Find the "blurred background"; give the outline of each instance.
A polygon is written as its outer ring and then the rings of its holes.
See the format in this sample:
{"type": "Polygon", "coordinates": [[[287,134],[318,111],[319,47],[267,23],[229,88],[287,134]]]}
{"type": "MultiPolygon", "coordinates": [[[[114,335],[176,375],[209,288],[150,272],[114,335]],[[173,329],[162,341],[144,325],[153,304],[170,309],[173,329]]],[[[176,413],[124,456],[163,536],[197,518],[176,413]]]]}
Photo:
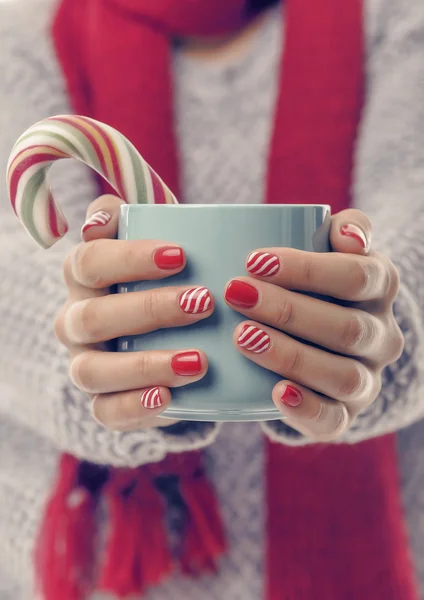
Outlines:
{"type": "MultiPolygon", "coordinates": [[[[117,520],[133,543],[128,553],[142,546],[126,516],[126,499],[139,484],[141,465],[160,464],[167,452],[177,456],[181,449],[198,449],[215,439],[212,429],[182,424],[169,432],[111,432],[93,420],[86,397],[68,379],[68,352],[53,336],[53,322],[67,297],[62,275],[64,258],[78,244],[88,205],[99,193],[98,181],[77,161],[61,162],[52,169],[52,187],[70,223],[70,232],[47,253],[35,247],[12,212],[4,176],[13,144],[29,126],[49,116],[73,113],[64,63],[71,64],[78,94],[100,110],[90,116],[126,124],[131,117],[139,124],[125,132],[133,139],[148,131],[146,151],[168,160],[176,137],[180,167],[178,182],[184,202],[252,204],[264,201],[269,184],[269,155],[279,123],[289,124],[304,113],[293,133],[294,150],[282,155],[306,181],[311,173],[309,162],[340,165],[329,179],[329,190],[338,186],[337,175],[349,173],[343,199],[348,197],[373,220],[375,248],[389,255],[399,269],[402,285],[394,313],[405,337],[405,350],[399,362],[384,371],[382,393],[339,444],[320,444],[315,451],[284,423],[271,436],[283,440],[285,451],[277,476],[270,480],[271,445],[257,424],[227,423],[203,457],[219,503],[230,546],[227,553],[196,579],[173,573],[164,583],[132,596],[149,600],[401,600],[424,600],[424,61],[424,0],[345,0],[345,12],[332,0],[322,4],[297,0],[215,1],[171,3],[121,0],[87,1],[87,6],[108,7],[116,19],[116,30],[108,14],[100,19],[72,17],[75,4],[65,2],[69,11],[54,44],[52,29],[60,0],[0,0],[0,600],[88,600],[89,578],[82,565],[104,560],[110,508],[99,492],[114,472],[138,475],[121,494],[124,499],[117,520]],[[54,577],[56,589],[34,595],[34,549],[48,505],[51,532],[71,515],[56,546],[51,540],[52,556],[41,553],[45,579],[58,560],[64,572],[54,577]],[[329,130],[352,131],[352,156],[329,143],[297,154],[305,133],[311,103],[323,105],[323,119],[315,114],[312,127],[324,141],[329,130]],[[283,120],[275,120],[285,89],[281,87],[280,64],[286,45],[300,56],[287,81],[303,91],[283,120]],[[334,69],[338,69],[339,96],[311,95],[297,82],[299,72],[330,87],[334,69]],[[145,6],[154,11],[147,17],[146,52],[118,59],[126,38],[136,45],[133,27],[146,26],[145,6]],[[99,552],[93,559],[84,541],[98,500],[99,552]],[[161,114],[173,122],[169,137],[162,136],[163,121],[148,113],[165,98],[168,103],[161,114]],[[307,34],[301,43],[285,34],[289,14],[307,34]],[[309,67],[313,50],[325,49],[327,59],[319,73],[309,67]],[[349,503],[338,501],[344,487],[356,490],[349,503]],[[66,43],[67,59],[58,60],[57,44],[66,43]],[[66,595],[62,591],[73,577],[79,584],[66,595]],[[72,460],[69,470],[62,465],[63,453],[72,460]],[[168,7],[166,27],[161,21],[163,7],[168,7]],[[126,94],[114,83],[121,75],[126,94]],[[65,537],[75,544],[67,555],[65,537]],[[219,33],[205,35],[214,24],[219,33]],[[336,34],[344,22],[345,35],[336,34]],[[101,103],[108,93],[113,101],[101,103]]],[[[162,506],[170,507],[167,540],[175,553],[188,511],[177,475],[152,478],[162,506]]],[[[207,515],[193,535],[199,539],[215,512],[207,490],[193,495],[207,515]]],[[[117,553],[110,571],[118,575],[125,549],[117,553]]],[[[151,541],[146,555],[155,565],[157,544],[151,541]]],[[[137,582],[142,568],[129,569],[137,582]]],[[[154,511],[140,494],[142,509],[154,511]]],[[[373,306],[354,306],[372,312],[373,306]]]]}

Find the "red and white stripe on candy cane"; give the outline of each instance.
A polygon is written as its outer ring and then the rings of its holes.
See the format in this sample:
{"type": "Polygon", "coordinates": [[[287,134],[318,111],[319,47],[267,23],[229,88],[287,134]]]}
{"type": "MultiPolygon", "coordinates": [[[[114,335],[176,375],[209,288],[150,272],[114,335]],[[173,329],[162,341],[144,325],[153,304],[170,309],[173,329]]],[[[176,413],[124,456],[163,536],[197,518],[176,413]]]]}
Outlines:
{"type": "Polygon", "coordinates": [[[48,172],[54,162],[67,158],[74,158],[84,163],[103,177],[128,204],[177,204],[176,198],[160,178],[141,156],[136,149],[121,133],[107,125],[84,116],[68,115],[60,115],[40,121],[30,128],[19,138],[13,148],[8,162],[7,175],[9,196],[12,208],[30,236],[43,248],[49,248],[67,232],[67,221],[60,208],[56,203],[49,185],[48,172]]]}

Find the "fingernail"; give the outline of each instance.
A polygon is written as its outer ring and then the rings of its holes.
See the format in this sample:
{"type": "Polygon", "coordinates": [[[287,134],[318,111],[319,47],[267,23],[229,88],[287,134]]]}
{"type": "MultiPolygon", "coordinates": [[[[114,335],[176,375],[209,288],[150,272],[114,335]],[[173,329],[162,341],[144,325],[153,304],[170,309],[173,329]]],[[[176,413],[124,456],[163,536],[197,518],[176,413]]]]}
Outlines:
{"type": "Polygon", "coordinates": [[[281,398],[281,402],[291,407],[295,407],[300,405],[303,399],[302,395],[298,389],[291,385],[285,385],[285,388],[282,394],[281,398]]]}
{"type": "Polygon", "coordinates": [[[164,247],[156,250],[154,254],[154,261],[157,267],[164,270],[173,270],[182,267],[184,263],[184,255],[183,250],[179,247],[164,247]]]}
{"type": "Polygon", "coordinates": [[[154,409],[159,407],[163,404],[161,399],[160,390],[158,387],[155,387],[145,390],[141,397],[141,403],[145,408],[150,409],[154,409]]]}
{"type": "Polygon", "coordinates": [[[238,342],[239,346],[247,350],[258,354],[266,351],[270,346],[270,336],[266,332],[259,328],[255,326],[251,325],[245,325],[242,330],[238,338],[238,342]]]}
{"type": "Polygon", "coordinates": [[[355,225],[351,224],[347,224],[342,226],[340,230],[342,235],[356,239],[361,245],[364,249],[368,249],[368,241],[366,236],[364,232],[360,228],[355,225]]]}
{"type": "Polygon", "coordinates": [[[174,356],[171,361],[171,367],[173,371],[176,375],[185,376],[194,376],[200,374],[202,370],[202,367],[200,355],[198,352],[182,352],[174,356]]]}
{"type": "Polygon", "coordinates": [[[86,231],[95,226],[104,226],[108,224],[112,218],[110,214],[104,211],[98,211],[89,217],[84,224],[81,229],[81,234],[85,233],[86,231]]]}
{"type": "Polygon", "coordinates": [[[194,314],[202,313],[207,311],[211,306],[211,295],[208,289],[204,287],[199,287],[195,288],[192,288],[184,292],[180,297],[179,303],[181,308],[187,313],[194,314]]]}
{"type": "Polygon", "coordinates": [[[252,308],[257,304],[259,296],[257,289],[249,284],[238,280],[233,280],[228,285],[225,292],[225,298],[229,303],[241,308],[252,308]]]}
{"type": "Polygon", "coordinates": [[[259,252],[252,252],[249,256],[247,260],[247,268],[248,272],[252,274],[261,276],[266,277],[274,275],[279,271],[280,267],[280,262],[277,256],[273,254],[269,253],[259,252]]]}

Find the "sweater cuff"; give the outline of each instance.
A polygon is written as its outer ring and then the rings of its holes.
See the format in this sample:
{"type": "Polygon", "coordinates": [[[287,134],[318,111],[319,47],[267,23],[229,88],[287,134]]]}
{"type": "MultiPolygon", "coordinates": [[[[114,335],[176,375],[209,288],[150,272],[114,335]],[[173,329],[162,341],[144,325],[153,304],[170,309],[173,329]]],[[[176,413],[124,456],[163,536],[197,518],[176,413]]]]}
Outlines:
{"type": "Polygon", "coordinates": [[[107,429],[95,421],[91,414],[89,403],[84,395],[73,386],[69,385],[63,392],[62,401],[55,413],[55,439],[62,442],[59,449],[72,454],[79,459],[115,467],[127,467],[134,468],[147,464],[162,461],[168,453],[177,453],[202,449],[211,444],[219,432],[219,424],[207,422],[182,422],[166,427],[162,427],[125,432],[114,432],[107,429]]]}
{"type": "Polygon", "coordinates": [[[220,424],[211,422],[195,422],[183,421],[176,424],[159,430],[162,436],[168,452],[176,453],[202,449],[208,446],[214,442],[220,430],[220,424]]]}

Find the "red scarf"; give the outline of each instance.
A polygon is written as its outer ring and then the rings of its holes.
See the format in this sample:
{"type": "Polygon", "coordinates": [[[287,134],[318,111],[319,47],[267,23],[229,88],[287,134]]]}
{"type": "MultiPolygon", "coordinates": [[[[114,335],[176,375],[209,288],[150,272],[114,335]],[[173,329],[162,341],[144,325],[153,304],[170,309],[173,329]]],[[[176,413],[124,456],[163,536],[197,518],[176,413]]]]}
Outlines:
{"type": "MultiPolygon", "coordinates": [[[[315,446],[293,449],[267,442],[266,486],[268,515],[265,560],[266,600],[416,600],[399,493],[395,437],[389,436],[353,446],[315,446]]],[[[108,469],[79,462],[66,454],[62,459],[59,481],[48,505],[38,547],[37,565],[45,600],[83,600],[93,585],[124,597],[159,582],[178,564],[185,573],[199,574],[216,568],[216,561],[226,548],[218,509],[203,470],[202,455],[194,452],[165,459],[162,463],[134,470],[108,469]],[[109,501],[111,527],[102,564],[93,566],[94,509],[102,493],[109,501]],[[180,507],[186,518],[179,551],[171,560],[163,524],[167,500],[180,507]],[[57,541],[62,542],[63,552],[57,552],[57,541]]],[[[63,0],[53,29],[55,44],[75,111],[106,122],[126,134],[181,200],[179,157],[174,125],[170,40],[174,37],[205,36],[234,32],[248,20],[243,0],[63,0]]],[[[266,202],[329,203],[336,212],[349,206],[354,145],[363,101],[363,14],[360,0],[286,0],[284,20],[286,30],[274,129],[269,156],[266,202]]]]}

